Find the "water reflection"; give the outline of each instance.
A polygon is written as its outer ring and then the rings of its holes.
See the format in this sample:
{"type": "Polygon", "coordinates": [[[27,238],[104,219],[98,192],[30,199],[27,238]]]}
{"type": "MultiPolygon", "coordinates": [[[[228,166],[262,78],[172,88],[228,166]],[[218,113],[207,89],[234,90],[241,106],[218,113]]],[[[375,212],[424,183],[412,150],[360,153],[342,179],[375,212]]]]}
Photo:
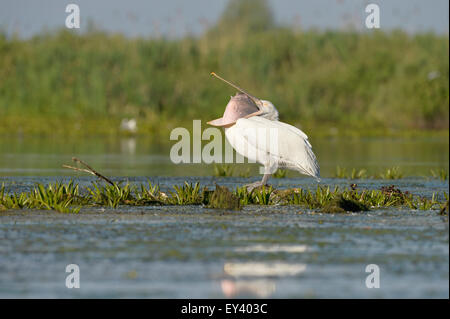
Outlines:
{"type": "Polygon", "coordinates": [[[221,288],[224,295],[229,298],[234,298],[238,296],[253,296],[261,298],[267,298],[275,292],[276,288],[275,282],[272,280],[242,280],[238,281],[234,280],[221,280],[221,288]]]}
{"type": "Polygon", "coordinates": [[[294,276],[298,275],[306,270],[306,265],[304,264],[273,263],[264,263],[250,262],[248,263],[226,263],[224,266],[224,271],[226,274],[236,278],[241,277],[273,277],[294,276]]]}
{"type": "MultiPolygon", "coordinates": [[[[15,176],[33,175],[38,176],[47,175],[59,175],[76,174],[68,171],[61,173],[61,165],[74,156],[81,158],[102,172],[115,176],[211,176],[214,171],[213,165],[199,164],[173,164],[169,158],[171,144],[169,140],[163,142],[147,137],[133,136],[123,138],[111,137],[70,138],[34,137],[27,137],[21,138],[0,137],[0,174],[15,176]]],[[[447,137],[436,137],[432,138],[399,138],[395,139],[389,138],[311,138],[321,169],[322,177],[333,177],[337,166],[350,170],[354,168],[358,169],[365,168],[370,173],[377,173],[389,167],[399,166],[406,175],[420,176],[430,174],[430,169],[449,168],[449,142],[447,137]]],[[[253,175],[257,175],[259,165],[253,164],[237,164],[236,171],[245,171],[248,167],[253,175]]],[[[287,177],[299,177],[300,175],[294,172],[289,172],[287,177]]]]}
{"type": "MultiPolygon", "coordinates": [[[[270,297],[276,290],[276,285],[277,279],[288,277],[296,277],[306,271],[308,265],[301,263],[289,263],[277,261],[266,262],[254,261],[249,262],[229,262],[225,263],[223,269],[226,279],[221,280],[221,289],[223,294],[227,297],[231,298],[241,296],[246,296],[264,298],[270,297]]],[[[262,253],[269,255],[276,253],[281,253],[298,254],[308,251],[307,245],[250,245],[248,246],[235,248],[235,252],[244,252],[248,254],[255,253],[262,253]]],[[[266,257],[261,257],[260,259],[266,259],[266,257]]]]}
{"type": "Polygon", "coordinates": [[[252,246],[240,247],[235,249],[235,251],[242,252],[276,252],[297,253],[301,253],[306,251],[308,246],[304,245],[254,245],[252,246]]]}
{"type": "Polygon", "coordinates": [[[120,151],[122,154],[126,154],[133,155],[136,153],[136,138],[132,137],[128,137],[130,138],[122,138],[120,141],[120,151]]]}

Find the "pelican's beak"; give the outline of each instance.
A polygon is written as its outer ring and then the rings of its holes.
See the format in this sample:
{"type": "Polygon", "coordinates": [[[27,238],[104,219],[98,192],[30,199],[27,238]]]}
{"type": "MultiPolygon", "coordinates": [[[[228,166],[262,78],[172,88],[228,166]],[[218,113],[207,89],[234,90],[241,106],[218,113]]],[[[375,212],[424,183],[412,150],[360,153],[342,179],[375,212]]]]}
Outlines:
{"type": "Polygon", "coordinates": [[[243,118],[247,118],[258,115],[262,112],[250,97],[242,93],[239,93],[232,97],[226,107],[223,117],[207,122],[209,125],[224,127],[228,127],[234,124],[238,119],[243,118]]]}
{"type": "Polygon", "coordinates": [[[262,102],[261,100],[248,93],[238,86],[229,81],[224,79],[218,75],[214,72],[211,72],[210,75],[215,77],[223,81],[229,85],[233,87],[242,93],[246,95],[251,99],[252,99],[254,103],[255,103],[259,110],[261,110],[262,102]]]}

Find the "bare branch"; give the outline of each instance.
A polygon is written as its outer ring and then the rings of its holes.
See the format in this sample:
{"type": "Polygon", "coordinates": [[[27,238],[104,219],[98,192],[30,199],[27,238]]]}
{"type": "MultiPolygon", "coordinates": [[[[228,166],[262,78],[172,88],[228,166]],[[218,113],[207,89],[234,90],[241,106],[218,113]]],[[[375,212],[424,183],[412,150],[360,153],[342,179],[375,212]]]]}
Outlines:
{"type": "Polygon", "coordinates": [[[74,167],[67,165],[62,165],[62,167],[75,170],[78,171],[80,171],[88,173],[98,177],[104,180],[110,184],[113,185],[115,184],[109,179],[101,174],[95,170],[93,168],[83,161],[73,156],[72,161],[77,162],[85,166],[86,168],[87,169],[74,167]]]}

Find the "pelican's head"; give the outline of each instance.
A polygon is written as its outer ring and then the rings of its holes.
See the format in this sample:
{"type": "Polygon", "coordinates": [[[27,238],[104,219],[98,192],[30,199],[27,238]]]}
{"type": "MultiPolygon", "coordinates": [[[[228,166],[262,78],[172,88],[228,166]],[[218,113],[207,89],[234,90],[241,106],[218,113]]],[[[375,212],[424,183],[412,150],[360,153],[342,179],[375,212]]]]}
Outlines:
{"type": "Polygon", "coordinates": [[[262,113],[260,116],[266,118],[270,120],[278,120],[279,118],[279,114],[277,110],[273,104],[269,101],[265,100],[261,100],[261,103],[259,103],[260,111],[261,109],[262,113]]]}
{"type": "Polygon", "coordinates": [[[259,99],[248,93],[236,85],[224,79],[211,71],[211,75],[223,81],[236,89],[240,92],[230,99],[230,101],[227,105],[223,117],[209,122],[207,123],[214,126],[221,126],[226,127],[234,124],[239,118],[248,118],[254,116],[260,116],[272,120],[278,120],[279,113],[273,104],[269,101],[259,99]]]}

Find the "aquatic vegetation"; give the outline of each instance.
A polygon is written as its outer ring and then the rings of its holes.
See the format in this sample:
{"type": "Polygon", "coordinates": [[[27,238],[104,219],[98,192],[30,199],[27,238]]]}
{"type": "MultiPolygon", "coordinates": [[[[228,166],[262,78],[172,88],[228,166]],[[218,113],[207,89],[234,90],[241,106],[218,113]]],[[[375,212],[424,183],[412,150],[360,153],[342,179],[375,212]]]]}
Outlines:
{"type": "Polygon", "coordinates": [[[243,171],[239,171],[238,175],[239,177],[248,178],[250,175],[250,170],[248,167],[247,169],[243,171]]]}
{"type": "MultiPolygon", "coordinates": [[[[0,133],[22,132],[26,134],[41,133],[51,135],[55,133],[70,134],[100,133],[119,134],[121,119],[139,116],[137,134],[167,134],[168,123],[178,125],[186,118],[198,118],[209,119],[223,112],[223,97],[228,91],[204,78],[214,68],[226,69],[227,74],[238,74],[239,82],[257,95],[267,90],[283,109],[283,116],[294,123],[301,120],[304,129],[313,133],[329,131],[330,124],[338,128],[339,133],[351,128],[361,135],[373,129],[385,134],[392,128],[413,130],[424,129],[448,129],[448,84],[448,35],[425,34],[410,34],[400,31],[380,31],[375,34],[343,31],[294,30],[272,24],[265,31],[231,32],[236,23],[220,22],[202,35],[177,39],[159,38],[125,37],[96,30],[79,34],[62,29],[55,32],[47,32],[25,40],[0,34],[0,66],[2,115],[0,119],[0,133]],[[435,70],[439,76],[429,80],[424,70],[435,70]],[[27,79],[27,90],[22,90],[23,77],[27,79]],[[68,47],[76,48],[76,52],[66,52],[68,47]],[[246,57],[246,63],[235,57],[246,57]],[[298,111],[298,105],[302,105],[301,116],[298,111]]],[[[255,20],[253,10],[249,10],[250,17],[238,18],[240,24],[255,20]]]]}
{"type": "Polygon", "coordinates": [[[449,199],[448,194],[445,194],[445,199],[447,200],[443,203],[441,203],[439,204],[440,208],[440,214],[442,215],[446,215],[444,214],[448,215],[449,209],[449,199]]]}
{"type": "MultiPolygon", "coordinates": [[[[384,179],[391,180],[400,179],[406,176],[405,175],[399,166],[395,167],[389,168],[384,171],[369,175],[366,168],[359,169],[353,168],[349,174],[345,167],[337,166],[333,177],[337,178],[346,179],[384,179]]],[[[430,169],[430,176],[422,176],[423,178],[428,179],[432,178],[437,179],[444,181],[448,180],[448,171],[442,168],[436,170],[430,169]]]]}
{"type": "Polygon", "coordinates": [[[431,169],[430,172],[432,177],[437,179],[441,179],[439,180],[444,181],[448,180],[448,171],[444,169],[435,170],[431,169]]]}
{"type": "Polygon", "coordinates": [[[403,173],[401,172],[399,167],[392,167],[394,168],[390,168],[386,169],[386,171],[379,174],[378,177],[378,178],[383,179],[400,179],[403,177],[403,173]]]}
{"type": "Polygon", "coordinates": [[[219,177],[229,177],[233,176],[234,171],[235,167],[234,165],[226,164],[215,164],[214,167],[214,176],[219,177]]]}
{"type": "Polygon", "coordinates": [[[337,166],[336,169],[334,176],[334,177],[338,178],[347,179],[362,179],[367,178],[367,170],[365,169],[356,169],[354,168],[352,169],[350,174],[347,174],[347,172],[346,168],[343,168],[339,166],[337,166]]]}
{"type": "Polygon", "coordinates": [[[71,208],[75,200],[79,193],[78,190],[79,190],[78,185],[75,185],[72,181],[65,185],[58,182],[53,184],[49,184],[46,188],[43,184],[38,184],[31,192],[29,198],[30,206],[37,208],[45,209],[54,210],[61,212],[78,212],[80,209],[80,207],[71,208]]]}
{"type": "Polygon", "coordinates": [[[348,174],[347,176],[347,171],[346,169],[339,166],[337,166],[336,169],[335,176],[336,178],[340,178],[344,179],[347,178],[348,174]]]}
{"type": "Polygon", "coordinates": [[[273,179],[274,178],[285,178],[287,174],[287,170],[285,169],[279,169],[275,171],[276,172],[272,174],[273,179]]]}
{"type": "Polygon", "coordinates": [[[253,203],[263,205],[269,205],[271,202],[271,195],[273,191],[273,190],[272,186],[267,187],[263,185],[264,186],[259,187],[255,189],[251,192],[252,200],[253,203]]]}
{"type": "Polygon", "coordinates": [[[318,186],[315,193],[310,190],[305,190],[300,188],[277,192],[278,196],[277,202],[280,204],[291,205],[302,205],[312,209],[321,208],[333,199],[334,194],[337,194],[338,190],[337,186],[333,191],[328,187],[318,186]]]}
{"type": "Polygon", "coordinates": [[[367,170],[363,169],[357,170],[354,168],[353,167],[350,177],[350,179],[363,179],[367,177],[367,170]]]}
{"type": "Polygon", "coordinates": [[[3,183],[0,189],[0,210],[13,209],[21,209],[26,207],[28,200],[28,198],[25,193],[13,194],[9,195],[5,194],[5,186],[3,183]]]}
{"type": "Polygon", "coordinates": [[[198,205],[203,202],[202,198],[202,194],[200,192],[200,185],[198,182],[193,185],[185,182],[183,186],[174,186],[175,192],[170,191],[168,192],[172,195],[166,199],[168,203],[174,205],[198,205]]]}
{"type": "Polygon", "coordinates": [[[213,176],[218,177],[228,177],[237,176],[246,178],[250,176],[250,169],[248,168],[245,170],[240,170],[236,172],[235,167],[236,169],[236,165],[228,164],[215,164],[214,167],[214,171],[213,176]]]}
{"type": "Polygon", "coordinates": [[[140,186],[140,191],[135,190],[135,196],[138,203],[142,205],[158,204],[162,204],[167,197],[167,195],[163,193],[161,193],[158,185],[153,185],[149,180],[147,189],[142,183],[140,186]]]}
{"type": "Polygon", "coordinates": [[[273,196],[274,190],[272,186],[266,187],[268,186],[261,186],[256,188],[249,192],[245,186],[237,187],[234,193],[240,200],[241,205],[249,205],[253,204],[260,205],[269,205],[274,204],[273,200],[273,196]]]}
{"type": "Polygon", "coordinates": [[[115,208],[119,205],[125,205],[130,204],[135,202],[135,199],[132,194],[134,190],[129,184],[125,184],[122,188],[121,183],[115,183],[112,185],[108,184],[104,185],[94,182],[92,184],[93,188],[87,187],[87,189],[90,194],[90,198],[92,202],[96,205],[103,206],[107,206],[115,208]]]}
{"type": "Polygon", "coordinates": [[[0,207],[3,207],[7,209],[18,209],[29,208],[54,210],[60,212],[78,212],[81,207],[72,207],[79,198],[79,187],[71,181],[67,184],[63,184],[58,182],[45,186],[41,184],[36,184],[35,188],[30,193],[9,194],[5,194],[5,188],[3,184],[0,190],[0,207]]]}
{"type": "Polygon", "coordinates": [[[208,207],[211,208],[223,209],[236,210],[241,210],[240,198],[234,194],[227,188],[222,186],[216,185],[216,189],[212,194],[208,201],[209,202],[208,207]]]}
{"type": "Polygon", "coordinates": [[[175,185],[169,195],[160,191],[159,186],[150,183],[137,185],[119,183],[107,184],[96,182],[82,189],[72,181],[65,184],[58,182],[47,185],[37,184],[30,192],[12,193],[7,191],[4,184],[0,189],[0,209],[46,209],[61,212],[78,212],[82,207],[95,206],[105,206],[115,208],[121,205],[134,206],[157,205],[203,205],[207,207],[224,209],[237,210],[246,205],[298,205],[306,208],[323,212],[364,211],[371,209],[394,207],[406,207],[416,210],[438,210],[442,213],[448,212],[448,194],[440,195],[434,192],[430,198],[415,196],[407,191],[403,191],[393,185],[389,186],[384,186],[379,189],[359,189],[357,185],[353,184],[348,188],[342,189],[337,186],[333,188],[319,185],[315,190],[296,188],[277,190],[272,187],[262,186],[249,192],[246,187],[238,187],[232,192],[225,187],[217,185],[215,190],[201,189],[199,183],[191,184],[186,182],[181,186],[175,185]]]}
{"type": "Polygon", "coordinates": [[[243,186],[239,187],[238,186],[234,192],[234,193],[240,200],[240,204],[244,206],[244,205],[248,205],[253,203],[251,194],[252,193],[248,192],[247,187],[243,186]]]}
{"type": "Polygon", "coordinates": [[[368,205],[364,204],[364,203],[351,198],[346,198],[342,195],[336,199],[334,199],[327,204],[322,207],[321,212],[326,213],[338,213],[353,212],[368,211],[369,209],[368,205]]]}

